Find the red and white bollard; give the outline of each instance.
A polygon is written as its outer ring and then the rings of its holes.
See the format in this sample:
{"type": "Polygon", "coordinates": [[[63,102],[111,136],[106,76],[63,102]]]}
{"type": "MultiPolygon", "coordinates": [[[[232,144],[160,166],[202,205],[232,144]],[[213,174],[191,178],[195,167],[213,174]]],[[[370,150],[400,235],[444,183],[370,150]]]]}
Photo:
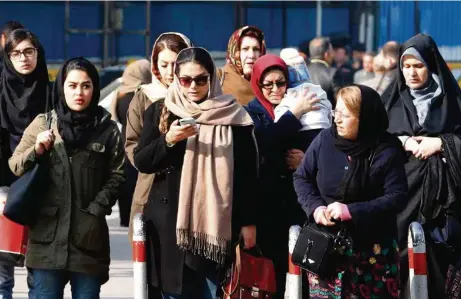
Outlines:
{"type": "Polygon", "coordinates": [[[428,299],[428,294],[427,269],[426,246],[424,231],[421,225],[417,222],[412,222],[409,227],[408,240],[409,275],[410,295],[410,299],[428,299]]]}
{"type": "Polygon", "coordinates": [[[147,299],[147,277],[146,254],[146,238],[144,226],[143,217],[141,213],[139,213],[134,216],[133,221],[133,239],[132,243],[133,257],[134,290],[134,299],[147,299]]]}
{"type": "Polygon", "coordinates": [[[286,278],[286,285],[284,299],[302,299],[302,278],[301,269],[297,266],[292,263],[291,257],[297,240],[299,236],[301,231],[301,226],[295,225],[290,227],[289,232],[289,245],[288,243],[289,248],[288,265],[289,265],[288,272],[286,278]]]}

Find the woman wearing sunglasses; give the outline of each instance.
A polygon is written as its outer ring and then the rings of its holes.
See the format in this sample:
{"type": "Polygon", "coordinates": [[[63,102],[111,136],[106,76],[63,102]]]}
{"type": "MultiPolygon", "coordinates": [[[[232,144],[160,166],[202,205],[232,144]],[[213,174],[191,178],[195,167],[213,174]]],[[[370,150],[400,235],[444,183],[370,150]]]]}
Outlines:
{"type": "Polygon", "coordinates": [[[246,108],[255,123],[255,131],[259,149],[261,167],[260,172],[261,181],[264,186],[259,192],[266,203],[258,211],[265,216],[258,228],[258,242],[264,255],[272,259],[275,265],[278,293],[276,298],[283,298],[285,286],[285,279],[288,268],[287,260],[288,252],[288,232],[290,225],[303,223],[304,217],[301,209],[298,205],[296,195],[294,191],[291,173],[301,162],[304,155],[302,151],[293,149],[286,151],[286,144],[293,144],[293,139],[297,133],[303,126],[299,120],[301,115],[316,109],[315,104],[319,102],[316,95],[308,92],[301,94],[294,105],[275,122],[274,110],[284,97],[287,90],[288,80],[288,69],[286,63],[278,56],[271,54],[267,54],[258,59],[255,64],[251,78],[251,84],[256,97],[246,108]]]}
{"type": "Polygon", "coordinates": [[[209,53],[204,48],[186,48],[179,53],[176,61],[174,81],[168,90],[165,100],[155,102],[146,111],[144,125],[139,143],[134,155],[135,166],[143,173],[156,173],[154,183],[156,187],[151,189],[144,213],[146,222],[148,243],[153,245],[148,252],[149,283],[161,288],[164,298],[192,298],[211,299],[216,297],[219,271],[228,259],[231,246],[240,233],[246,248],[255,246],[256,232],[256,196],[253,192],[257,169],[257,157],[256,142],[253,137],[253,123],[250,117],[232,95],[223,95],[216,72],[215,65],[209,53]]]}

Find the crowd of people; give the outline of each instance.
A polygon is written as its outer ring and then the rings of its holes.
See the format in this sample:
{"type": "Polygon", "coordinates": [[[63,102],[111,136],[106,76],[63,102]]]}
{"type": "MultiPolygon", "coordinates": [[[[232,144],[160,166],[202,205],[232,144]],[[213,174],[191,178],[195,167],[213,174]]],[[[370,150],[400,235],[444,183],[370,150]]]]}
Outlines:
{"type": "MultiPolygon", "coordinates": [[[[410,222],[420,221],[428,235],[429,298],[460,298],[456,288],[461,282],[461,156],[461,91],[431,36],[418,34],[401,45],[394,41],[387,42],[377,54],[365,52],[355,56],[352,64],[347,47],[333,45],[327,37],[317,37],[310,41],[308,51],[292,48],[283,49],[279,55],[267,54],[264,32],[253,26],[241,27],[230,36],[225,67],[217,68],[209,52],[178,31],[160,34],[153,46],[150,61],[143,59],[129,65],[123,75],[123,82],[109,112],[98,105],[100,92],[98,71],[91,62],[81,57],[71,58],[62,65],[55,82],[49,82],[44,50],[36,36],[17,22],[8,22],[2,31],[0,65],[1,185],[8,186],[38,163],[47,168],[48,184],[45,189],[37,223],[30,226],[26,262],[30,299],[62,299],[65,285],[70,282],[73,298],[88,299],[99,298],[100,288],[109,278],[110,255],[109,232],[106,217],[118,199],[122,208],[121,225],[128,226],[131,240],[133,214],[144,213],[147,242],[147,278],[149,299],[215,298],[222,295],[222,281],[234,258],[232,248],[240,242],[243,250],[269,258],[274,263],[277,291],[273,298],[284,298],[286,274],[288,270],[288,230],[293,225],[308,225],[317,230],[334,234],[345,229],[352,245],[344,249],[323,277],[305,271],[304,298],[408,298],[407,234],[410,222]]],[[[14,266],[0,262],[0,299],[11,299],[14,282],[14,266]]]]}

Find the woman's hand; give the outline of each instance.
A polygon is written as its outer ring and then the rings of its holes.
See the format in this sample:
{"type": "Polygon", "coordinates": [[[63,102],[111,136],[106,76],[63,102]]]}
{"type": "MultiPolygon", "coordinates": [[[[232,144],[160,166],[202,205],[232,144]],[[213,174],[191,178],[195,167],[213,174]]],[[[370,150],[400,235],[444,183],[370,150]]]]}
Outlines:
{"type": "Polygon", "coordinates": [[[50,150],[53,146],[55,138],[53,131],[51,129],[46,131],[45,131],[38,134],[36,140],[35,147],[34,147],[36,156],[39,156],[43,155],[46,151],[50,150]]]}
{"type": "Polygon", "coordinates": [[[304,152],[303,152],[300,150],[294,149],[292,149],[287,151],[285,159],[286,163],[287,166],[289,170],[296,170],[301,163],[304,157],[304,152]]]}
{"type": "Polygon", "coordinates": [[[316,104],[320,102],[320,100],[315,93],[309,92],[309,89],[306,88],[303,92],[298,95],[295,104],[290,110],[299,120],[300,116],[308,112],[319,109],[320,108],[314,104],[316,104]]]}
{"type": "Polygon", "coordinates": [[[315,221],[315,222],[320,225],[327,226],[334,226],[335,224],[334,222],[330,221],[330,219],[326,214],[327,207],[325,206],[321,206],[315,209],[313,216],[315,221]]]}
{"type": "Polygon", "coordinates": [[[165,138],[168,143],[176,143],[188,138],[188,137],[197,135],[199,131],[198,126],[196,125],[192,125],[188,124],[183,126],[179,125],[179,121],[175,120],[171,125],[169,130],[166,134],[165,138]]]}
{"type": "Polygon", "coordinates": [[[441,152],[442,148],[442,142],[441,138],[435,137],[430,137],[416,136],[411,138],[420,144],[418,144],[418,149],[414,153],[415,157],[422,160],[425,160],[438,153],[441,152]]]}
{"type": "Polygon", "coordinates": [[[241,229],[241,233],[244,243],[244,247],[245,249],[249,249],[255,247],[256,245],[256,226],[252,225],[248,226],[243,226],[241,229]]]}
{"type": "Polygon", "coordinates": [[[335,202],[327,206],[325,213],[328,219],[333,219],[343,221],[347,221],[352,219],[348,208],[346,204],[341,203],[337,202],[335,202]]]}
{"type": "Polygon", "coordinates": [[[405,142],[404,147],[405,151],[411,152],[415,156],[419,148],[419,142],[414,139],[413,137],[409,137],[405,142]]]}

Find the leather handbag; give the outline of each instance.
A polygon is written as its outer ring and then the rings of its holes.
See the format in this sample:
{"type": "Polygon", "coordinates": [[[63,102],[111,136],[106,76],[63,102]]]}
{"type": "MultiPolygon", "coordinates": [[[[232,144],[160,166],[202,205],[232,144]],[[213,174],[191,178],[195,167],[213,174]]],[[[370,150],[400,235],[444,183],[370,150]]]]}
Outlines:
{"type": "MultiPolygon", "coordinates": [[[[38,215],[37,211],[39,211],[41,206],[41,200],[43,196],[43,192],[44,188],[47,188],[48,175],[48,165],[42,166],[39,159],[34,167],[25,173],[13,183],[10,187],[3,213],[6,218],[18,224],[25,226],[30,226],[34,224],[37,219],[38,215]]],[[[51,111],[46,114],[47,120],[47,128],[51,129],[51,111]]]]}
{"type": "Polygon", "coordinates": [[[347,247],[351,247],[351,242],[346,235],[346,229],[342,226],[338,233],[336,235],[322,231],[314,226],[307,224],[305,224],[302,230],[295,245],[292,255],[292,263],[303,269],[321,277],[325,277],[327,275],[331,265],[334,264],[334,260],[335,256],[339,256],[339,251],[342,246],[347,247]]]}
{"type": "Polygon", "coordinates": [[[269,299],[273,298],[276,292],[276,284],[275,271],[273,263],[270,259],[262,256],[255,256],[247,252],[240,249],[240,244],[236,246],[236,254],[235,261],[232,266],[231,270],[225,280],[224,287],[222,288],[224,295],[224,299],[269,299]]]}
{"type": "MultiPolygon", "coordinates": [[[[6,265],[24,267],[25,255],[27,249],[28,235],[28,228],[11,221],[4,216],[5,215],[0,214],[0,231],[2,232],[2,236],[0,239],[0,263],[6,265]]],[[[2,186],[0,189],[0,194],[1,200],[6,199],[9,189],[10,188],[6,186],[2,186]]],[[[1,206],[0,210],[4,208],[1,206]]]]}
{"type": "MultiPolygon", "coordinates": [[[[335,222],[340,228],[336,235],[322,230],[313,223],[312,224],[306,223],[301,232],[295,245],[292,255],[292,260],[293,264],[322,278],[329,274],[329,271],[334,264],[346,248],[352,248],[352,242],[348,235],[345,225],[340,221],[331,218],[331,221],[335,222]]],[[[374,149],[368,157],[370,168],[374,160],[376,152],[374,149]]]]}

